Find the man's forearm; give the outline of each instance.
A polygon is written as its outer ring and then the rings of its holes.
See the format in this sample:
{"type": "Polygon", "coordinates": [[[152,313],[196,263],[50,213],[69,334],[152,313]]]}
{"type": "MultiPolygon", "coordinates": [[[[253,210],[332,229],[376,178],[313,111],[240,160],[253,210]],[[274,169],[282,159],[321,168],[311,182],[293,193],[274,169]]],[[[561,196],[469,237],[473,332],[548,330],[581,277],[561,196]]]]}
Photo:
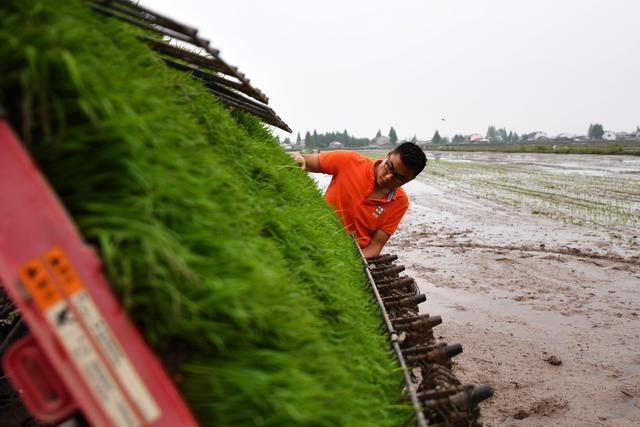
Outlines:
{"type": "Polygon", "coordinates": [[[320,154],[301,154],[305,161],[305,169],[310,172],[321,172],[320,168],[319,155],[320,154]]]}
{"type": "Polygon", "coordinates": [[[320,172],[319,154],[304,154],[297,152],[291,152],[289,154],[303,171],[304,170],[311,172],[320,172]]]}
{"type": "Polygon", "coordinates": [[[370,257],[379,255],[390,237],[390,235],[379,229],[373,235],[369,245],[362,250],[365,257],[370,257]]]}

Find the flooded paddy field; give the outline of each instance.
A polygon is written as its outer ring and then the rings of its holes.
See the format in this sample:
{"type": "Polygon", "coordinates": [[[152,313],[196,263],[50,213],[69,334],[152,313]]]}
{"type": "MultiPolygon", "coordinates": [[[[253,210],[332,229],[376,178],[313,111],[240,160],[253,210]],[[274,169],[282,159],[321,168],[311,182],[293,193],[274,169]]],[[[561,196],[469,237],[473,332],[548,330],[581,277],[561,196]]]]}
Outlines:
{"type": "Polygon", "coordinates": [[[439,153],[439,161],[429,152],[430,163],[420,178],[404,186],[412,202],[397,233],[391,238],[385,252],[397,253],[428,298],[422,309],[427,313],[443,315],[444,323],[434,331],[451,343],[462,342],[465,352],[455,358],[458,377],[467,382],[492,384],[497,394],[482,406],[485,421],[492,426],[625,426],[640,425],[640,157],[620,156],[471,153],[439,153]]]}

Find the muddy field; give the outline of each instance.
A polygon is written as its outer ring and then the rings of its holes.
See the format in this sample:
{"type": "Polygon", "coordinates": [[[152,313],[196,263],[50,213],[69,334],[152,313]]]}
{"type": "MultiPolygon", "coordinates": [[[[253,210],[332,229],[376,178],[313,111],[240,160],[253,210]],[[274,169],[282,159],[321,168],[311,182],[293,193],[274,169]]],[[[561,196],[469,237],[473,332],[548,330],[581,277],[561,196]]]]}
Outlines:
{"type": "Polygon", "coordinates": [[[396,253],[429,299],[422,306],[425,313],[442,315],[444,322],[435,331],[449,343],[462,342],[465,351],[455,359],[457,376],[464,382],[491,384],[497,393],[482,406],[484,420],[490,426],[640,426],[640,231],[637,226],[640,177],[640,158],[605,156],[490,155],[479,153],[473,158],[451,158],[432,163],[430,172],[405,187],[412,203],[398,231],[384,251],[396,253]],[[605,199],[611,213],[603,216],[597,201],[605,199]],[[544,205],[550,194],[562,194],[565,199],[544,205]],[[527,174],[537,179],[526,180],[527,174]]]}

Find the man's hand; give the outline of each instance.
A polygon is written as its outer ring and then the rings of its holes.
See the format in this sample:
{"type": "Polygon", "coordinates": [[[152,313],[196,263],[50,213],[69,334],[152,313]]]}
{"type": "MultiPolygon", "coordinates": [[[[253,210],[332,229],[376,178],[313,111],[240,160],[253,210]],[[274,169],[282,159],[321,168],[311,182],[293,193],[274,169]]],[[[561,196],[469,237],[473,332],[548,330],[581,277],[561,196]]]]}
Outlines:
{"type": "Polygon", "coordinates": [[[381,253],[382,249],[390,237],[390,235],[379,229],[375,232],[369,245],[362,250],[364,256],[367,258],[374,256],[377,256],[381,253]]]}
{"type": "Polygon", "coordinates": [[[300,168],[302,170],[306,170],[306,162],[305,158],[301,153],[297,152],[292,152],[288,153],[294,160],[300,168]]]}
{"type": "Polygon", "coordinates": [[[302,154],[298,152],[290,152],[289,155],[294,159],[301,169],[311,172],[321,172],[320,169],[319,154],[302,154]]]}

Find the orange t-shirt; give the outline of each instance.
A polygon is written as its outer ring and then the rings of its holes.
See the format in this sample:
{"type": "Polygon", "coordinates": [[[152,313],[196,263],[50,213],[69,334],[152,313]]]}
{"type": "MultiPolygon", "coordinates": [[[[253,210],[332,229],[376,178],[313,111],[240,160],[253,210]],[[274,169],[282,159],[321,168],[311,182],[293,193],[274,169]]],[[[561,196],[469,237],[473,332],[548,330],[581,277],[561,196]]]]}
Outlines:
{"type": "Polygon", "coordinates": [[[401,188],[396,189],[383,199],[366,199],[374,191],[374,165],[381,160],[375,162],[355,152],[339,150],[328,152],[322,152],[319,156],[320,171],[334,176],[325,194],[326,200],[330,203],[341,218],[344,225],[349,232],[355,232],[358,244],[363,248],[368,246],[374,233],[379,229],[390,235],[395,232],[409,204],[408,198],[401,188]]]}

